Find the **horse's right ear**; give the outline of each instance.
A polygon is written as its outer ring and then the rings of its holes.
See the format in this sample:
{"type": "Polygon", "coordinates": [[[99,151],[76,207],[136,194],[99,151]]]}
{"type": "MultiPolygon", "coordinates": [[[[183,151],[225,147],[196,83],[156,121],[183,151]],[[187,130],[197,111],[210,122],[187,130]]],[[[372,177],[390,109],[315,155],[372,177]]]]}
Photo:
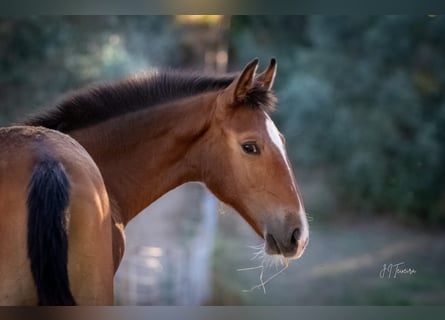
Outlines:
{"type": "Polygon", "coordinates": [[[256,58],[249,63],[248,63],[240,75],[236,78],[233,81],[227,88],[224,94],[228,99],[230,104],[235,104],[244,101],[247,94],[249,90],[253,87],[255,78],[255,73],[259,62],[258,58],[256,58]]]}
{"type": "Polygon", "coordinates": [[[271,90],[271,89],[273,85],[276,73],[277,67],[277,62],[275,58],[272,58],[269,65],[266,70],[262,73],[258,75],[256,80],[267,90],[271,90]]]}

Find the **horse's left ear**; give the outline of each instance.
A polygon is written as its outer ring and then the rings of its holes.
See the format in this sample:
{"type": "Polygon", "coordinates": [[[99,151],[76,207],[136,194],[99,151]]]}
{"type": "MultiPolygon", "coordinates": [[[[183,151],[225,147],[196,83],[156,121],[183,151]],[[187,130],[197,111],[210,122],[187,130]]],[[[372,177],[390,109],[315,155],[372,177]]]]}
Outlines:
{"type": "Polygon", "coordinates": [[[224,93],[228,95],[227,97],[231,100],[231,103],[238,103],[244,101],[246,96],[248,92],[254,85],[255,73],[259,62],[258,58],[256,58],[246,65],[246,66],[240,75],[236,78],[233,81],[227,88],[224,93]]]}
{"type": "Polygon", "coordinates": [[[276,73],[277,67],[277,62],[275,58],[272,58],[268,67],[264,72],[257,76],[256,81],[262,86],[266,89],[269,90],[272,88],[274,81],[276,73]]]}

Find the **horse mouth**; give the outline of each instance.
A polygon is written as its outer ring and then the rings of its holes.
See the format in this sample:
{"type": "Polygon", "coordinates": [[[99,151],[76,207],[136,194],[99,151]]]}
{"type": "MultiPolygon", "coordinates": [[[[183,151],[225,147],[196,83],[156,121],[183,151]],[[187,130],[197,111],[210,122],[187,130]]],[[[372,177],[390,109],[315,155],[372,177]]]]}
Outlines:
{"type": "Polygon", "coordinates": [[[271,255],[280,255],[285,258],[292,259],[299,259],[303,254],[307,246],[309,238],[296,240],[292,242],[288,245],[284,245],[277,241],[273,235],[268,233],[265,237],[265,250],[266,254],[271,255]]]}

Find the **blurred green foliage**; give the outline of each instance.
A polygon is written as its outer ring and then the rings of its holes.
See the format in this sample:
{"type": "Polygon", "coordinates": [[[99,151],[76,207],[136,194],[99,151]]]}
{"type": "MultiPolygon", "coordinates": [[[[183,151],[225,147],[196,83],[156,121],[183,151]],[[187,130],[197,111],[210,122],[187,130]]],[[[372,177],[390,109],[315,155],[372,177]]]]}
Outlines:
{"type": "MultiPolygon", "coordinates": [[[[434,225],[445,223],[445,42],[445,17],[398,16],[348,17],[347,16],[271,17],[243,16],[232,19],[231,54],[241,60],[260,54],[264,61],[271,55],[278,56],[279,68],[276,89],[280,102],[279,110],[275,117],[286,135],[289,151],[298,172],[311,172],[315,176],[321,175],[335,201],[319,208],[332,211],[349,209],[356,211],[387,212],[407,219],[434,225]]],[[[314,202],[324,202],[321,196],[314,202]]]]}
{"type": "MultiPolygon", "coordinates": [[[[229,69],[238,70],[253,57],[260,56],[263,68],[272,55],[278,58],[279,68],[275,89],[279,98],[279,110],[274,116],[287,139],[288,150],[299,176],[303,175],[322,182],[325,191],[317,193],[306,209],[313,215],[350,210],[357,212],[382,212],[433,225],[445,225],[445,94],[445,18],[441,16],[375,16],[361,17],[337,16],[233,16],[229,32],[229,69]]],[[[170,16],[121,16],[79,17],[52,17],[0,18],[0,126],[21,120],[28,113],[53,102],[60,94],[98,80],[107,80],[152,67],[193,65],[193,46],[186,42],[188,29],[170,16]]]]}
{"type": "Polygon", "coordinates": [[[135,16],[37,16],[33,17],[9,18],[0,18],[0,126],[23,118],[25,113],[50,104],[63,93],[97,81],[105,81],[145,69],[173,64],[177,65],[181,62],[172,54],[178,45],[177,38],[178,28],[173,22],[173,17],[165,16],[155,16],[151,17],[135,16]]]}

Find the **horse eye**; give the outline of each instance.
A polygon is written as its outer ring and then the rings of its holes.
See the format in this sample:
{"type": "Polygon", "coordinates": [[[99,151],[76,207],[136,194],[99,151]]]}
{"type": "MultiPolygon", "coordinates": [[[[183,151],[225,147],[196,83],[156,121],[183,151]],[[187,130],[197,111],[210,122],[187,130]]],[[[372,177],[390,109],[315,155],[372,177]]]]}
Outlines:
{"type": "Polygon", "coordinates": [[[258,155],[260,154],[260,150],[256,143],[246,143],[244,144],[242,144],[242,148],[245,153],[254,155],[258,155]]]}

